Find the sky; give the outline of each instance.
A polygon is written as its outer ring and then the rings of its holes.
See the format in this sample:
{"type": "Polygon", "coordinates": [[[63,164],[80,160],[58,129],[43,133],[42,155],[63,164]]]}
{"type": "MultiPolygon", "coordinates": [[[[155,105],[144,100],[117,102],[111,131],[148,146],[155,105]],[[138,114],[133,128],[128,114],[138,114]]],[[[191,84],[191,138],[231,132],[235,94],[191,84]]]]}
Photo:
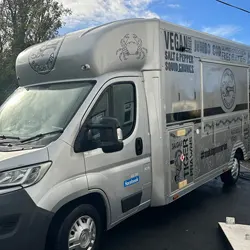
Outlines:
{"type": "MultiPolygon", "coordinates": [[[[206,32],[218,36],[238,42],[250,45],[250,30],[249,26],[250,22],[250,14],[238,10],[227,6],[220,3],[215,0],[57,0],[62,3],[63,3],[64,7],[72,9],[72,15],[69,17],[65,17],[66,25],[59,32],[63,34],[81,29],[98,25],[116,20],[139,17],[150,18],[158,18],[193,29],[206,32]]],[[[250,0],[223,0],[229,3],[246,9],[250,11],[250,0]]]]}

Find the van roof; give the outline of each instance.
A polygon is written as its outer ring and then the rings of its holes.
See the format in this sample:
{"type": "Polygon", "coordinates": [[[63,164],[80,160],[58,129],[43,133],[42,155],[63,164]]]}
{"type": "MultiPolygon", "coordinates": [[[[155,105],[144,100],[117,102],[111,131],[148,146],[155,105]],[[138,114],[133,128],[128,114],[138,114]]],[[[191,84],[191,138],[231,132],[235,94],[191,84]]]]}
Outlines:
{"type": "Polygon", "coordinates": [[[161,69],[160,46],[159,28],[167,27],[167,29],[176,31],[205,40],[213,41],[221,44],[225,44],[243,50],[250,51],[250,47],[245,45],[241,44],[187,28],[157,19],[149,19],[138,18],[134,19],[128,19],[116,21],[102,25],[81,30],[69,33],[65,35],[30,47],[19,54],[16,61],[16,70],[20,85],[22,86],[47,82],[67,80],[72,80],[88,78],[95,78],[108,72],[119,71],[139,71],[147,69],[161,69]],[[134,55],[129,57],[128,55],[134,55]]]}

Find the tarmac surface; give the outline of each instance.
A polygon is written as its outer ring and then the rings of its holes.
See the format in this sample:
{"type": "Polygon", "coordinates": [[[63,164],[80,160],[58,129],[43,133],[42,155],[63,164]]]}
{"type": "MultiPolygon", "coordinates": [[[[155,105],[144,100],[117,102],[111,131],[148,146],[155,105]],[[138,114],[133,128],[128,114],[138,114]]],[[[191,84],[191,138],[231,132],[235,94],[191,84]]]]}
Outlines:
{"type": "Polygon", "coordinates": [[[100,250],[226,250],[230,249],[226,239],[219,229],[218,222],[225,222],[227,216],[236,218],[236,223],[245,224],[250,224],[250,180],[239,179],[235,187],[229,188],[225,188],[219,178],[206,184],[176,201],[164,207],[147,209],[126,220],[110,231],[106,233],[104,241],[100,250]]]}

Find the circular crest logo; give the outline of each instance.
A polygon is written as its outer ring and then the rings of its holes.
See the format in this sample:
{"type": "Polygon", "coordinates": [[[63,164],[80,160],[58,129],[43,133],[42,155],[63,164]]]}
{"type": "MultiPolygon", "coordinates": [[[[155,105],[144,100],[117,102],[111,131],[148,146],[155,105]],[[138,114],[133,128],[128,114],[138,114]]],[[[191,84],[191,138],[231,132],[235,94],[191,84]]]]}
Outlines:
{"type": "Polygon", "coordinates": [[[236,89],[235,78],[233,73],[229,68],[225,69],[222,76],[220,89],[221,93],[222,102],[224,107],[224,109],[226,112],[230,111],[234,108],[236,95],[236,89]]]}
{"type": "Polygon", "coordinates": [[[35,48],[31,48],[31,51],[29,55],[29,63],[31,68],[36,72],[43,75],[50,73],[53,69],[55,65],[57,57],[59,50],[64,38],[58,38],[53,40],[45,42],[36,46],[35,48]]]}

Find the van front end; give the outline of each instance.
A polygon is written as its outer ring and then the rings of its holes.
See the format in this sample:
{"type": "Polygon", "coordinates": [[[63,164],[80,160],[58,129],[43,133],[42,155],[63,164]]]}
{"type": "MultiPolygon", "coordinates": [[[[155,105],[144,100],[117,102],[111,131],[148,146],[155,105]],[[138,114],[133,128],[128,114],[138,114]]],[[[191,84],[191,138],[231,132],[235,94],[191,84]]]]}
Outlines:
{"type": "MultiPolygon", "coordinates": [[[[139,19],[116,22],[98,27],[75,32],[31,47],[19,54],[16,63],[16,70],[19,87],[0,108],[0,249],[7,250],[27,249],[34,250],[98,250],[103,232],[108,230],[127,218],[151,205],[152,189],[151,139],[150,124],[155,137],[154,156],[158,163],[163,160],[158,140],[161,136],[157,120],[161,123],[158,110],[154,105],[156,99],[160,98],[159,78],[160,67],[159,52],[159,41],[154,37],[159,37],[159,21],[139,19]],[[150,106],[151,124],[149,120],[148,103],[150,106]],[[146,85],[143,72],[147,72],[146,85]],[[152,79],[156,85],[148,86],[152,79]]],[[[159,192],[154,199],[155,205],[164,203],[164,192],[159,192]]],[[[157,171],[159,190],[163,190],[164,178],[157,171]]]]}
{"type": "Polygon", "coordinates": [[[74,150],[66,138],[76,139],[70,136],[73,127],[76,135],[79,128],[80,119],[76,115],[77,111],[84,112],[80,107],[95,84],[94,81],[84,81],[79,83],[65,84],[53,84],[19,87],[3,105],[0,110],[0,226],[0,248],[5,250],[28,249],[44,250],[48,235],[50,225],[55,213],[69,200],[88,192],[85,168],[82,155],[76,155],[72,157],[74,150]],[[71,181],[75,176],[79,176],[77,180],[71,181]]]}
{"type": "Polygon", "coordinates": [[[0,212],[0,241],[1,249],[7,250],[26,249],[32,249],[43,250],[45,245],[48,230],[53,214],[52,212],[39,207],[34,201],[27,190],[27,187],[33,185],[43,177],[51,166],[51,162],[48,159],[48,154],[46,149],[36,151],[23,153],[22,155],[14,154],[10,152],[1,152],[0,155],[1,160],[0,164],[0,168],[4,167],[6,170],[0,173],[0,212]],[[42,163],[28,162],[27,160],[32,158],[42,162],[42,163]],[[8,159],[9,156],[14,157],[16,160],[8,159]],[[19,163],[23,161],[27,162],[24,165],[19,163]]]}

